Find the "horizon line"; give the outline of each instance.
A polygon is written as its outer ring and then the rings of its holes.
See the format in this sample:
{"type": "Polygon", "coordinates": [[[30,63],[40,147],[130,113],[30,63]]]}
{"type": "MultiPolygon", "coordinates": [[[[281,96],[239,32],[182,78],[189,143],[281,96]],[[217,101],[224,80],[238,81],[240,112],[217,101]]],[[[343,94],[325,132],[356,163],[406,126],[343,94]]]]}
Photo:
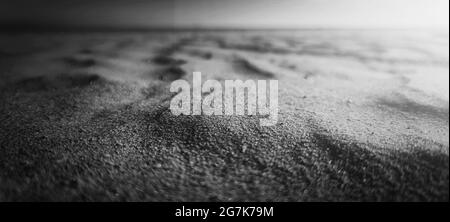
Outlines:
{"type": "Polygon", "coordinates": [[[162,25],[144,26],[122,26],[94,25],[75,25],[71,24],[67,25],[57,24],[44,24],[22,23],[0,23],[0,32],[57,32],[61,31],[62,32],[140,32],[163,31],[269,31],[273,30],[276,31],[315,30],[319,31],[330,30],[353,30],[358,31],[369,30],[434,30],[438,29],[444,31],[449,31],[449,26],[426,26],[408,27],[404,26],[392,27],[375,26],[371,27],[343,26],[322,26],[318,25],[298,26],[249,26],[202,26],[198,25],[184,26],[162,25]]]}

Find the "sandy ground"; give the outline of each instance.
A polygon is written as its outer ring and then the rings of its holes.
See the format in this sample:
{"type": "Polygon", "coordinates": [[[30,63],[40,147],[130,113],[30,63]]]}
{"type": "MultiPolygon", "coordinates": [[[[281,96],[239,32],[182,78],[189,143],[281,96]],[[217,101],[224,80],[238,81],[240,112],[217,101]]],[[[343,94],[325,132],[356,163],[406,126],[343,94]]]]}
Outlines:
{"type": "Polygon", "coordinates": [[[449,201],[449,33],[424,31],[281,31],[197,32],[0,34],[0,201],[296,201],[449,201]],[[201,71],[204,79],[279,79],[279,123],[272,127],[260,127],[255,116],[173,116],[168,108],[172,95],[169,91],[171,81],[181,78],[192,81],[192,71],[201,71]]]}

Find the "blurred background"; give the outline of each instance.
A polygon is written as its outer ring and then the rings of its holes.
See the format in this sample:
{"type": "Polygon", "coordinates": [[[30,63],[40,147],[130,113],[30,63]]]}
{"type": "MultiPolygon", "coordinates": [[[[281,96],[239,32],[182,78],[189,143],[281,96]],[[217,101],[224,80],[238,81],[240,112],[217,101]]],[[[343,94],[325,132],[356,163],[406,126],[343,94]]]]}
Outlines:
{"type": "Polygon", "coordinates": [[[133,28],[141,29],[154,28],[315,28],[436,28],[448,30],[449,22],[449,0],[309,0],[163,0],[154,0],[148,1],[136,0],[0,0],[0,23],[3,29],[42,28],[110,28],[114,29],[133,28]]]}

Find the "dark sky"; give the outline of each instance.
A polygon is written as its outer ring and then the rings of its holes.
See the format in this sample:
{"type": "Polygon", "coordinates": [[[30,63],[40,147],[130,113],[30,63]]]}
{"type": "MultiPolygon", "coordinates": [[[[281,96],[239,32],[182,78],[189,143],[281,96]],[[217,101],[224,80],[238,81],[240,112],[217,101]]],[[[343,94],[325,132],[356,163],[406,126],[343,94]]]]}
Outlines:
{"type": "Polygon", "coordinates": [[[0,0],[0,24],[27,24],[73,26],[140,27],[221,27],[244,28],[248,27],[265,28],[324,28],[328,27],[339,28],[367,28],[378,27],[387,28],[406,27],[448,27],[449,17],[449,0],[443,0],[164,0],[145,1],[141,0],[0,0]]]}

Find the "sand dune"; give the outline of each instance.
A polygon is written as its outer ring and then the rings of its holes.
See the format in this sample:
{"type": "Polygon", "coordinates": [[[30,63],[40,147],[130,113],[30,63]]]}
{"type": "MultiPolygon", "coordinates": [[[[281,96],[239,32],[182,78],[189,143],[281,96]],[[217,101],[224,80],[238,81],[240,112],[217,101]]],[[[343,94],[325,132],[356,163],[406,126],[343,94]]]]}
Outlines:
{"type": "Polygon", "coordinates": [[[280,31],[276,32],[246,31],[213,32],[81,33],[4,34],[0,35],[0,201],[28,200],[213,201],[449,201],[449,99],[448,34],[394,31],[337,31],[280,31]],[[272,127],[260,127],[255,116],[173,116],[168,108],[172,95],[169,91],[170,82],[177,79],[192,80],[192,71],[201,71],[204,79],[279,79],[279,123],[272,127]]]}

